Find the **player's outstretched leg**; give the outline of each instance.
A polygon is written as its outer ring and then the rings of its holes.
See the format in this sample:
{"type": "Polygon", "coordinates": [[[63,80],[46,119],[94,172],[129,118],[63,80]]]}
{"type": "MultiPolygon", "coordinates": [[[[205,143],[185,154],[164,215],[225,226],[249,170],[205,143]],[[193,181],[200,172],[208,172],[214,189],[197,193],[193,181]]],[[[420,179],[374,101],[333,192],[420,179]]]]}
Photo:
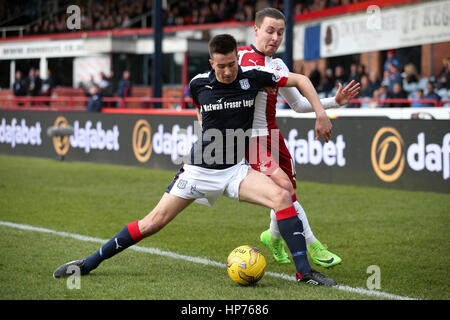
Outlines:
{"type": "Polygon", "coordinates": [[[66,277],[76,272],[76,267],[79,267],[79,275],[85,275],[96,268],[97,268],[100,263],[109,258],[117,254],[140,241],[143,237],[139,230],[138,221],[134,221],[126,226],[117,234],[106,243],[98,250],[90,256],[84,259],[70,262],[63,265],[56,269],[53,275],[56,278],[66,277]]]}
{"type": "Polygon", "coordinates": [[[53,274],[55,278],[67,277],[75,273],[82,275],[86,275],[99,266],[101,262],[112,257],[140,241],[144,238],[156,233],[171,221],[180,212],[190,204],[193,200],[189,200],[165,193],[155,208],[145,217],[141,220],[132,222],[127,225],[117,234],[113,237],[94,253],[84,259],[72,261],[62,265],[55,270],[53,274]]]}

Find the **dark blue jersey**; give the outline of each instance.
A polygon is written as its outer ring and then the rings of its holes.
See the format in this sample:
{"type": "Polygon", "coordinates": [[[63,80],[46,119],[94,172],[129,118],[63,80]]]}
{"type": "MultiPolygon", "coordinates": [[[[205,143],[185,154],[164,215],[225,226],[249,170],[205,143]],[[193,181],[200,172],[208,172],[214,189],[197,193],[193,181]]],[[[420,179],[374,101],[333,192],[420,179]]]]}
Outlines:
{"type": "Polygon", "coordinates": [[[251,129],[255,105],[255,98],[261,88],[266,87],[275,87],[284,86],[287,80],[287,72],[259,66],[251,67],[239,67],[237,78],[230,84],[221,83],[217,81],[214,70],[204,74],[199,74],[190,81],[190,92],[194,103],[201,113],[202,119],[202,135],[191,150],[191,160],[190,164],[212,169],[224,169],[232,166],[242,160],[245,155],[246,144],[251,136],[251,129]]]}

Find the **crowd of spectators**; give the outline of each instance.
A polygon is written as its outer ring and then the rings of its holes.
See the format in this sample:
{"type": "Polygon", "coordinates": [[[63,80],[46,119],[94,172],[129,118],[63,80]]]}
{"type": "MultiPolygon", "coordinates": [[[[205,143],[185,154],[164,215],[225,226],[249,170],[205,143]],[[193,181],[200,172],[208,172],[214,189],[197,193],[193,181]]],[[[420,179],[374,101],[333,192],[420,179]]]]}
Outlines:
{"type": "MultiPolygon", "coordinates": [[[[128,28],[139,28],[143,26],[151,27],[152,9],[152,0],[120,0],[116,1],[100,0],[61,0],[54,2],[58,5],[52,6],[48,4],[39,7],[37,1],[30,1],[19,0],[15,1],[8,1],[5,6],[0,6],[0,27],[24,25],[24,35],[60,33],[68,31],[67,20],[71,13],[66,13],[66,8],[70,5],[78,5],[81,10],[81,30],[85,31],[128,28]]],[[[177,26],[234,21],[244,22],[253,20],[255,12],[264,7],[269,6],[284,10],[284,0],[167,0],[167,5],[163,8],[162,17],[165,26],[177,26]]],[[[294,0],[294,11],[296,15],[315,11],[330,7],[349,4],[363,0],[294,0]]]]}
{"type": "MultiPolygon", "coordinates": [[[[338,81],[345,84],[353,80],[361,82],[361,91],[358,98],[383,99],[397,98],[404,99],[434,99],[439,105],[440,99],[450,99],[450,58],[445,59],[440,73],[429,78],[420,77],[414,64],[400,65],[393,50],[389,50],[381,75],[374,71],[366,72],[365,65],[354,63],[349,66],[339,65],[332,69],[327,69],[324,75],[316,68],[308,75],[321,97],[335,96],[338,81]]],[[[27,27],[24,34],[42,34],[68,31],[66,22],[68,15],[64,9],[71,4],[78,4],[81,9],[81,30],[91,30],[142,27],[141,18],[145,18],[147,26],[151,26],[152,0],[120,0],[111,2],[106,0],[59,0],[52,3],[58,3],[57,7],[46,6],[40,13],[35,1],[16,0],[7,2],[6,6],[0,6],[0,26],[20,22],[27,27]]],[[[166,26],[178,26],[233,21],[253,21],[256,10],[268,6],[283,10],[284,0],[167,0],[162,13],[163,21],[166,26]]],[[[50,73],[42,80],[37,69],[32,68],[26,78],[19,70],[13,88],[15,96],[29,96],[50,95],[54,84],[50,73]]],[[[361,0],[294,0],[294,14],[303,14],[335,6],[350,4],[361,0]]],[[[101,82],[94,85],[102,96],[123,96],[120,86],[112,84],[112,79],[101,74],[101,82]]],[[[388,103],[369,102],[349,105],[349,107],[404,107],[410,105],[402,103],[388,103]]],[[[435,104],[431,103],[414,102],[411,106],[430,106],[435,104]]],[[[91,85],[87,84],[85,89],[88,96],[92,96],[91,85]]]]}
{"type": "MultiPolygon", "coordinates": [[[[317,68],[317,63],[313,70],[308,75],[319,94],[321,98],[334,96],[338,88],[338,83],[345,85],[354,80],[361,83],[361,89],[358,98],[360,102],[347,105],[348,108],[378,108],[401,107],[432,107],[440,104],[442,99],[450,100],[450,57],[444,59],[442,68],[437,76],[427,77],[421,77],[413,64],[409,63],[402,67],[394,56],[392,51],[389,50],[382,76],[373,71],[367,73],[363,64],[352,63],[348,69],[338,64],[334,69],[328,68],[323,76],[317,68]],[[399,102],[383,101],[387,99],[407,99],[410,101],[399,102]],[[436,101],[422,101],[426,99],[436,101]]],[[[119,81],[115,81],[112,73],[108,76],[102,72],[98,81],[94,81],[94,77],[85,83],[81,83],[79,87],[84,88],[86,96],[90,98],[88,102],[88,111],[99,111],[102,106],[101,97],[124,97],[131,96],[132,85],[129,71],[125,70],[119,81]]],[[[31,68],[27,76],[23,76],[21,71],[16,71],[14,84],[12,89],[15,96],[50,96],[55,85],[51,72],[47,69],[47,75],[43,80],[40,75],[39,69],[31,68]]],[[[448,102],[443,106],[449,106],[448,102]]]]}
{"type": "MultiPolygon", "coordinates": [[[[100,72],[98,80],[94,80],[94,76],[84,83],[79,83],[79,88],[83,89],[86,97],[88,97],[87,106],[87,111],[100,111],[104,104],[101,99],[104,97],[130,97],[132,93],[132,84],[129,71],[125,70],[119,80],[115,82],[113,72],[108,77],[104,72],[100,72]]],[[[12,86],[13,95],[17,97],[51,97],[53,92],[57,85],[52,75],[51,70],[47,70],[45,78],[41,78],[39,68],[30,68],[27,76],[24,76],[20,70],[15,71],[15,80],[12,86]]],[[[20,101],[18,105],[24,105],[20,101]]],[[[48,105],[48,101],[44,104],[48,105]]]]}
{"type": "Polygon", "coordinates": [[[423,107],[439,105],[442,99],[450,99],[450,57],[444,59],[442,69],[436,76],[426,77],[420,76],[415,65],[411,63],[401,66],[395,57],[393,50],[389,50],[387,56],[382,75],[374,71],[366,72],[363,64],[352,63],[347,71],[343,66],[337,65],[334,69],[327,69],[323,77],[316,67],[309,74],[310,79],[321,97],[331,97],[335,95],[338,88],[338,82],[342,83],[345,87],[352,79],[361,83],[361,90],[358,99],[365,99],[369,101],[358,104],[351,104],[346,107],[376,108],[387,107],[423,107]],[[425,102],[421,101],[416,101],[412,103],[398,102],[382,102],[372,101],[375,99],[379,100],[394,99],[404,99],[415,100],[430,99],[436,101],[436,103],[429,101],[425,102]]]}
{"type": "Polygon", "coordinates": [[[52,91],[55,87],[55,83],[50,70],[47,70],[47,73],[45,79],[42,79],[40,73],[40,69],[30,68],[27,76],[24,76],[20,70],[16,71],[15,76],[15,80],[13,84],[13,94],[18,97],[31,96],[35,97],[38,96],[51,96],[52,91]]]}

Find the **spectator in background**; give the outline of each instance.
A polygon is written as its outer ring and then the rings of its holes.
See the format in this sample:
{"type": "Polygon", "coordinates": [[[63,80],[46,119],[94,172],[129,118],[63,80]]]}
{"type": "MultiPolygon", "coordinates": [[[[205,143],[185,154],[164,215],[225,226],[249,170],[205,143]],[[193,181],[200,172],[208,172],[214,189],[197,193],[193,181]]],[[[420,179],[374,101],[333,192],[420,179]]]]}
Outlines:
{"type": "Polygon", "coordinates": [[[18,70],[17,70],[15,74],[15,80],[13,84],[13,92],[14,96],[26,96],[27,92],[26,82],[25,81],[22,76],[22,72],[18,70]]]}
{"type": "Polygon", "coordinates": [[[321,82],[321,74],[319,70],[318,69],[318,65],[317,61],[314,61],[313,66],[313,68],[309,75],[309,78],[316,90],[318,90],[319,87],[321,82]]]}
{"type": "MultiPolygon", "coordinates": [[[[393,92],[387,96],[390,98],[397,99],[407,99],[407,94],[403,89],[401,82],[395,82],[393,85],[393,92]]],[[[408,103],[399,102],[389,103],[389,107],[394,108],[410,107],[408,103]]]]}
{"type": "MultiPolygon", "coordinates": [[[[46,72],[46,77],[42,82],[42,87],[41,92],[42,96],[49,97],[51,97],[53,89],[54,89],[55,85],[55,83],[52,75],[50,70],[48,68],[46,72]]],[[[50,101],[46,101],[45,104],[45,105],[49,106],[50,105],[50,101]]]]}
{"type": "Polygon", "coordinates": [[[371,95],[373,95],[374,92],[380,88],[381,84],[381,82],[376,71],[373,71],[369,73],[369,90],[371,91],[371,95]]]}
{"type": "Polygon", "coordinates": [[[321,91],[325,93],[327,97],[330,93],[333,89],[334,85],[334,80],[333,73],[332,69],[328,68],[327,67],[325,74],[325,80],[321,86],[321,91]]]}
{"type": "Polygon", "coordinates": [[[212,16],[214,17],[215,22],[218,22],[222,20],[219,17],[219,6],[216,2],[212,2],[210,7],[212,16]]]}
{"type": "Polygon", "coordinates": [[[389,64],[391,63],[397,67],[398,68],[400,67],[398,59],[395,56],[394,50],[388,50],[387,53],[387,58],[384,65],[384,69],[385,71],[389,69],[389,64]]]}
{"type": "Polygon", "coordinates": [[[404,66],[404,82],[407,84],[413,83],[417,83],[419,80],[419,76],[416,68],[414,64],[410,63],[404,66]]]}
{"type": "MultiPolygon", "coordinates": [[[[382,83],[379,89],[374,92],[374,98],[381,100],[387,99],[390,98],[387,84],[382,83]]],[[[379,108],[388,107],[389,105],[383,102],[379,102],[377,107],[379,108]]]]}
{"type": "Polygon", "coordinates": [[[122,77],[119,81],[118,86],[117,96],[122,98],[131,96],[131,89],[130,72],[127,70],[125,70],[122,75],[122,77]]]}
{"type": "Polygon", "coordinates": [[[389,86],[389,82],[390,76],[391,74],[389,70],[384,70],[383,72],[383,76],[380,86],[383,85],[389,86]]]}
{"type": "MultiPolygon", "coordinates": [[[[127,70],[125,70],[122,75],[122,77],[119,81],[118,83],[117,94],[118,97],[123,98],[129,97],[131,96],[132,84],[130,80],[130,72],[127,70]]],[[[119,102],[118,102],[117,106],[118,108],[123,107],[123,101],[119,102]]]]}
{"type": "Polygon", "coordinates": [[[357,72],[360,78],[361,77],[364,75],[367,75],[366,68],[367,67],[363,64],[358,64],[357,67],[357,72]]]}
{"type": "Polygon", "coordinates": [[[35,88],[33,94],[33,96],[40,96],[42,92],[42,80],[40,76],[40,69],[35,69],[35,88]]]}
{"type": "Polygon", "coordinates": [[[237,9],[237,0],[228,0],[227,7],[225,12],[225,16],[227,20],[229,19],[233,19],[233,17],[237,9]]]}
{"type": "Polygon", "coordinates": [[[339,65],[335,67],[334,82],[339,82],[344,86],[346,85],[344,85],[347,81],[347,77],[345,74],[344,68],[340,65],[339,65]]]}
{"type": "Polygon", "coordinates": [[[90,88],[89,89],[90,97],[87,104],[87,111],[90,112],[100,112],[103,106],[102,97],[99,86],[96,84],[92,84],[90,88]]]}
{"type": "Polygon", "coordinates": [[[444,89],[450,90],[450,57],[446,57],[448,58],[443,59],[443,67],[437,78],[438,88],[441,89],[446,88],[444,89]]]}
{"type": "Polygon", "coordinates": [[[227,10],[227,6],[226,2],[222,1],[220,1],[218,9],[217,14],[219,21],[225,21],[229,18],[226,16],[227,10]]]}
{"type": "Polygon", "coordinates": [[[402,81],[402,78],[398,68],[395,64],[391,63],[390,63],[388,68],[389,68],[388,88],[388,89],[390,93],[394,93],[394,84],[403,82],[402,81]]]}
{"type": "MultiPolygon", "coordinates": [[[[417,89],[416,92],[416,99],[419,100],[424,98],[424,93],[423,89],[417,89]]],[[[424,107],[424,106],[423,102],[419,101],[414,101],[411,105],[411,107],[424,107]]]]}
{"type": "MultiPolygon", "coordinates": [[[[374,91],[373,94],[372,99],[373,97],[374,101],[370,101],[369,103],[366,103],[364,107],[371,108],[377,108],[379,107],[379,103],[376,100],[379,99],[380,94],[380,90],[378,89],[374,91]]],[[[361,107],[363,107],[362,105],[361,107]]]]}
{"type": "Polygon", "coordinates": [[[411,93],[417,90],[419,80],[419,76],[416,68],[414,64],[410,63],[404,66],[404,73],[402,74],[403,80],[403,88],[409,93],[411,93]]]}
{"type": "Polygon", "coordinates": [[[112,83],[111,78],[107,76],[104,72],[100,72],[100,79],[99,86],[102,96],[106,97],[110,97],[113,96],[112,87],[112,83]]]}
{"type": "Polygon", "coordinates": [[[205,24],[217,22],[216,18],[212,13],[210,6],[205,4],[200,10],[200,14],[199,21],[200,24],[205,24]]]}
{"type": "Polygon", "coordinates": [[[370,84],[368,76],[364,74],[365,75],[362,75],[360,79],[361,87],[359,96],[362,98],[371,98],[373,95],[373,91],[371,87],[370,88],[370,84]]]}
{"type": "Polygon", "coordinates": [[[199,24],[199,23],[200,16],[199,9],[195,8],[193,8],[192,12],[192,16],[191,20],[192,24],[199,24]]]}
{"type": "Polygon", "coordinates": [[[46,77],[42,82],[42,95],[45,96],[50,97],[55,86],[55,83],[53,77],[51,73],[51,70],[47,69],[46,73],[46,77]]]}
{"type": "MultiPolygon", "coordinates": [[[[438,105],[439,105],[441,98],[435,91],[435,85],[432,83],[434,82],[429,81],[427,84],[427,93],[424,97],[424,99],[431,99],[436,100],[437,104],[438,105]]],[[[434,107],[435,105],[432,103],[425,103],[424,106],[430,107],[434,107]]]]}
{"type": "Polygon", "coordinates": [[[95,81],[94,77],[91,73],[90,78],[91,79],[86,82],[82,84],[84,91],[86,95],[89,95],[89,91],[92,85],[96,84],[95,81]]]}
{"type": "Polygon", "coordinates": [[[360,74],[358,72],[358,65],[355,63],[351,63],[350,67],[350,71],[348,81],[350,81],[354,80],[356,82],[360,82],[360,74]]]}
{"type": "Polygon", "coordinates": [[[111,97],[115,97],[117,96],[118,86],[118,81],[115,77],[114,75],[114,71],[112,70],[110,71],[109,82],[111,93],[111,97]]]}
{"type": "Polygon", "coordinates": [[[178,6],[168,6],[167,9],[165,23],[165,25],[169,26],[173,26],[176,25],[176,19],[179,15],[179,10],[178,6]]]}
{"type": "Polygon", "coordinates": [[[27,95],[32,96],[37,96],[40,94],[41,84],[41,80],[36,75],[36,71],[34,68],[30,68],[28,76],[26,80],[25,80],[27,91],[27,95]]]}
{"type": "MultiPolygon", "coordinates": [[[[13,93],[15,97],[22,97],[27,95],[27,89],[25,80],[22,77],[22,72],[18,70],[17,70],[15,74],[15,80],[13,84],[13,93]]],[[[22,102],[18,102],[18,105],[21,106],[24,104],[22,102]]]]}
{"type": "Polygon", "coordinates": [[[238,8],[234,16],[234,20],[241,22],[250,21],[252,21],[254,16],[253,7],[250,5],[246,3],[247,4],[243,4],[243,1],[239,1],[238,6],[238,8]]]}

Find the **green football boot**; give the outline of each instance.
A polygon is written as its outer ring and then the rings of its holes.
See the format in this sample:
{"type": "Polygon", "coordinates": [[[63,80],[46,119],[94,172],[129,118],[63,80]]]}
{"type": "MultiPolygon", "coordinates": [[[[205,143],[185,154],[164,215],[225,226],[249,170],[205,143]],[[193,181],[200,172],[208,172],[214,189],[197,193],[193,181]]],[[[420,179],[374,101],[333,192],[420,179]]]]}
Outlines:
{"type": "Polygon", "coordinates": [[[327,247],[321,244],[318,239],[311,244],[307,246],[307,250],[314,263],[327,268],[334,266],[342,262],[341,258],[335,254],[327,250],[327,247]]]}
{"type": "Polygon", "coordinates": [[[271,235],[268,229],[267,231],[262,232],[260,236],[260,238],[261,242],[267,246],[272,250],[274,258],[278,263],[289,263],[291,262],[287,253],[283,245],[283,240],[280,238],[276,238],[271,235]]]}

